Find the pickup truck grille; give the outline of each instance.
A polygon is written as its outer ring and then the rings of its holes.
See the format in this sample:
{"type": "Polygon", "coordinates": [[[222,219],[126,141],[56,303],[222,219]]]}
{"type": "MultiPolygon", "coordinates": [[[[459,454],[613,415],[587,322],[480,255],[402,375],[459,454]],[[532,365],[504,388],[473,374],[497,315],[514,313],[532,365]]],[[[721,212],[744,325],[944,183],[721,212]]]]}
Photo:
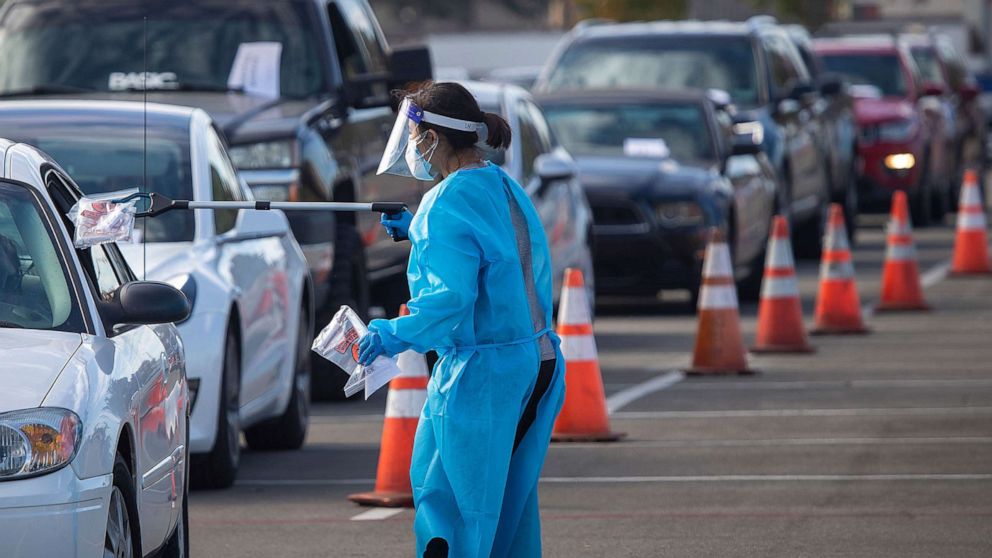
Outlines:
{"type": "Polygon", "coordinates": [[[647,224],[640,211],[635,205],[624,202],[608,202],[592,201],[591,203],[595,226],[626,226],[647,224]]]}

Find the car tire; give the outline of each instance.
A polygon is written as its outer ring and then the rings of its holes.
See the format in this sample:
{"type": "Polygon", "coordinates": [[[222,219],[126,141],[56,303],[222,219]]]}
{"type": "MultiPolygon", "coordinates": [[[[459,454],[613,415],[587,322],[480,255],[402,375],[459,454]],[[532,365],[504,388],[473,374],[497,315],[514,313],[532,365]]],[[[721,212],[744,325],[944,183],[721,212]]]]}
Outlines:
{"type": "Polygon", "coordinates": [[[820,258],[822,250],[822,243],[829,217],[829,197],[824,197],[818,211],[805,222],[796,226],[793,234],[794,240],[794,251],[797,257],[814,260],[820,258]]]}
{"type": "Polygon", "coordinates": [[[196,488],[221,489],[231,487],[236,478],[240,460],[240,356],[237,336],[230,328],[226,337],[220,390],[217,433],[214,446],[209,453],[195,457],[191,472],[191,482],[196,488]]]}
{"type": "Polygon", "coordinates": [[[310,387],[311,374],[310,369],[310,339],[312,335],[309,316],[301,310],[299,329],[294,367],[294,374],[291,397],[286,410],[281,416],[268,420],[245,430],[246,443],[251,450],[269,451],[276,450],[293,450],[301,448],[305,441],[309,419],[310,387]]]}
{"type": "Polygon", "coordinates": [[[129,467],[122,454],[116,453],[113,471],[113,482],[109,506],[104,546],[104,555],[122,558],[135,558],[141,556],[141,549],[138,517],[135,494],[134,481],[129,467]]]}
{"type": "MultiPolygon", "coordinates": [[[[327,314],[331,316],[343,305],[349,305],[364,321],[368,316],[370,287],[367,275],[367,267],[365,249],[354,223],[338,218],[336,226],[336,243],[334,266],[331,281],[330,299],[327,306],[327,314]]],[[[327,360],[313,354],[311,358],[312,367],[311,390],[313,401],[341,401],[346,399],[343,388],[348,379],[347,375],[327,360]]]]}
{"type": "Polygon", "coordinates": [[[946,188],[932,192],[931,211],[931,222],[938,225],[943,223],[944,219],[949,207],[951,194],[953,187],[952,180],[949,179],[946,188]]]}
{"type": "MultiPolygon", "coordinates": [[[[188,512],[189,486],[189,461],[187,458],[185,469],[186,481],[184,484],[184,490],[180,516],[173,534],[164,546],[160,555],[161,558],[189,558],[189,516],[188,512]]],[[[189,432],[187,426],[187,438],[186,443],[189,448],[189,432]]]]}
{"type": "Polygon", "coordinates": [[[916,193],[910,201],[911,217],[913,226],[920,228],[928,227],[931,223],[932,215],[932,205],[933,201],[932,190],[930,179],[925,179],[921,184],[916,193]]]}

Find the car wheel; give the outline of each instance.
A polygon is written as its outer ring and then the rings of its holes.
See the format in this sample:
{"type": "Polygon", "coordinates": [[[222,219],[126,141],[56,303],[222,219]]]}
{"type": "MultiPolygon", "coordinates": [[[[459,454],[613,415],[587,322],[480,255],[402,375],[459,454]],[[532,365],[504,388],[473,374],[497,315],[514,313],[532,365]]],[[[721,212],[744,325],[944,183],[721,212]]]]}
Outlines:
{"type": "Polygon", "coordinates": [[[946,188],[932,192],[931,209],[931,221],[936,224],[942,224],[946,215],[950,202],[950,194],[953,189],[952,180],[948,179],[946,188]]]}
{"type": "Polygon", "coordinates": [[[196,456],[192,469],[192,484],[198,488],[220,489],[230,487],[235,481],[240,460],[240,437],[241,433],[240,418],[240,361],[238,340],[233,331],[229,330],[226,339],[220,391],[217,432],[213,449],[206,455],[196,456]]]}
{"type": "Polygon", "coordinates": [[[915,195],[910,201],[912,225],[921,228],[928,227],[931,223],[933,198],[932,193],[931,180],[928,178],[923,180],[915,195]]]}
{"type": "Polygon", "coordinates": [[[289,450],[298,449],[304,445],[308,425],[310,394],[310,344],[311,332],[309,315],[301,311],[295,361],[295,370],[290,401],[283,415],[246,429],[245,434],[248,447],[254,450],[289,450]]]}
{"type": "Polygon", "coordinates": [[[133,477],[125,460],[121,455],[116,454],[113,472],[113,483],[109,506],[103,554],[105,558],[133,558],[140,555],[140,544],[136,529],[138,516],[136,508],[133,477]]]}
{"type": "Polygon", "coordinates": [[[817,259],[821,256],[822,243],[829,217],[829,197],[822,197],[819,208],[814,215],[804,223],[796,226],[793,234],[794,240],[794,251],[799,258],[817,259]]]}

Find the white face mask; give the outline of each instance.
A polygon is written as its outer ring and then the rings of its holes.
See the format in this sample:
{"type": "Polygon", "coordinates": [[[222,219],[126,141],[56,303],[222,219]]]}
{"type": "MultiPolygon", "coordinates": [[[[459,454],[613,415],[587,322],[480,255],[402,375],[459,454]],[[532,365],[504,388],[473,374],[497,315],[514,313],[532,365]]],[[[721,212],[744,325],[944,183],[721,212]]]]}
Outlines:
{"type": "Polygon", "coordinates": [[[437,174],[433,169],[430,160],[438,144],[436,139],[434,144],[428,149],[428,154],[425,156],[421,154],[417,146],[426,136],[428,132],[425,132],[407,144],[404,156],[410,172],[413,177],[419,180],[428,181],[433,180],[437,174]]]}

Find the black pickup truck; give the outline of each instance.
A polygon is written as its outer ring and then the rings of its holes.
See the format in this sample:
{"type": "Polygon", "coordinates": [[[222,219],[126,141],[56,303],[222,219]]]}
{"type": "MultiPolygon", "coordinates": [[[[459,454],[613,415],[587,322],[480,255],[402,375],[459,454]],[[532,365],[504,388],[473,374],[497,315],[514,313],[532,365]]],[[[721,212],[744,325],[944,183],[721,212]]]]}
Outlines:
{"type": "MultiPolygon", "coordinates": [[[[5,61],[0,67],[0,99],[51,96],[79,98],[146,99],[152,102],[198,107],[210,112],[229,142],[231,156],[258,199],[313,201],[403,201],[415,207],[425,186],[405,178],[374,175],[395,115],[389,101],[392,88],[431,78],[431,61],[427,48],[390,49],[367,0],[8,0],[0,13],[0,43],[5,61]]],[[[318,323],[324,323],[342,303],[365,312],[374,288],[378,304],[391,308],[404,300],[402,275],[408,251],[405,243],[395,244],[380,230],[377,214],[288,213],[293,230],[306,255],[314,278],[318,323]]],[[[334,392],[316,374],[315,390],[334,392]]]]}

